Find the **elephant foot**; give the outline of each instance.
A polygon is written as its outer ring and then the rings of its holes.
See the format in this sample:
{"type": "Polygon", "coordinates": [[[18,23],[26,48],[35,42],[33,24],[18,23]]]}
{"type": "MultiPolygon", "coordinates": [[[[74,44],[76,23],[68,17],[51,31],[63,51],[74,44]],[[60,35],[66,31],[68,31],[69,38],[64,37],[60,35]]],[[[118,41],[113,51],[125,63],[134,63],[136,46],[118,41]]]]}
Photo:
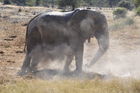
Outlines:
{"type": "Polygon", "coordinates": [[[24,76],[31,72],[32,71],[28,68],[24,69],[22,69],[18,72],[17,73],[18,76],[24,76]]]}
{"type": "Polygon", "coordinates": [[[73,73],[76,75],[80,75],[82,72],[82,70],[80,70],[76,69],[73,73]]]}
{"type": "Polygon", "coordinates": [[[40,71],[36,68],[38,67],[30,67],[30,68],[29,72],[33,74],[33,75],[37,73],[38,72],[40,71]]]}
{"type": "Polygon", "coordinates": [[[21,71],[17,72],[18,77],[19,76],[23,76],[27,75],[28,72],[24,71],[21,71]]]}
{"type": "Polygon", "coordinates": [[[31,71],[21,71],[17,72],[17,76],[21,76],[21,77],[30,75],[34,75],[38,72],[40,71],[35,70],[37,71],[33,71],[29,70],[31,71]]]}
{"type": "Polygon", "coordinates": [[[69,75],[70,71],[69,69],[65,69],[63,72],[63,75],[69,75]]]}

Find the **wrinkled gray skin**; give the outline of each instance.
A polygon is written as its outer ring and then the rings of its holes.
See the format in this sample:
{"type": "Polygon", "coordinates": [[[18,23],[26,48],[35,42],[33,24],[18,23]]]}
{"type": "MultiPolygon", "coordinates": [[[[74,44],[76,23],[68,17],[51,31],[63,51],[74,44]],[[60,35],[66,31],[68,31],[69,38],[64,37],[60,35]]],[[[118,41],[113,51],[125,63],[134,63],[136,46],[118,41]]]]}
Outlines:
{"type": "Polygon", "coordinates": [[[95,62],[99,60],[101,56],[105,53],[109,46],[109,38],[108,27],[106,19],[104,15],[98,12],[89,10],[76,10],[71,12],[62,14],[60,15],[56,15],[49,13],[43,13],[38,15],[32,19],[29,23],[27,27],[26,40],[27,51],[25,59],[22,66],[20,74],[24,74],[31,71],[32,72],[36,70],[36,66],[37,66],[39,62],[37,57],[33,57],[33,55],[30,55],[33,50],[37,45],[42,46],[42,50],[45,43],[46,47],[48,45],[55,46],[59,45],[63,43],[67,44],[71,49],[72,51],[66,55],[67,57],[66,62],[64,67],[64,71],[67,72],[69,71],[69,66],[71,63],[73,59],[73,57],[75,57],[76,65],[76,69],[75,71],[79,73],[82,71],[83,57],[84,43],[87,39],[90,43],[90,38],[94,37],[96,38],[98,42],[99,48],[96,54],[93,59],[89,65],[90,66],[94,64],[95,62]]]}

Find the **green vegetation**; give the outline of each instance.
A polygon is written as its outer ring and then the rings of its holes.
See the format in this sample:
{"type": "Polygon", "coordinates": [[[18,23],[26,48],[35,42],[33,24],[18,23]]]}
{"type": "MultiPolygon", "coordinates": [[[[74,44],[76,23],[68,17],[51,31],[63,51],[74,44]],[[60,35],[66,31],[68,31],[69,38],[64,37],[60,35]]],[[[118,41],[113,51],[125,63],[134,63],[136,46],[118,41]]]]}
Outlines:
{"type": "Polygon", "coordinates": [[[140,5],[136,10],[136,14],[140,16],[140,5]]]}
{"type": "Polygon", "coordinates": [[[4,0],[4,2],[3,0],[4,4],[11,4],[11,1],[9,0],[4,0]]]}
{"type": "Polygon", "coordinates": [[[81,1],[82,0],[59,0],[58,4],[59,4],[60,7],[64,7],[69,6],[72,8],[73,11],[76,7],[78,7],[81,1]]]}
{"type": "Polygon", "coordinates": [[[21,5],[26,6],[24,5],[33,6],[44,6],[51,7],[49,6],[53,7],[56,6],[64,9],[69,8],[71,8],[73,10],[77,7],[81,6],[94,7],[115,7],[117,6],[126,8],[130,10],[132,10],[132,9],[134,6],[134,4],[137,8],[140,4],[140,0],[0,0],[0,2],[3,2],[5,4],[14,4],[21,5]],[[132,2],[133,1],[135,2],[132,2]]]}
{"type": "Polygon", "coordinates": [[[140,5],[140,0],[134,0],[134,3],[136,7],[139,7],[140,5]]]}
{"type": "Polygon", "coordinates": [[[36,6],[40,5],[47,6],[51,4],[52,5],[56,5],[65,6],[63,7],[68,6],[72,6],[73,8],[79,6],[77,5],[95,6],[103,7],[107,7],[112,6],[110,7],[117,6],[117,4],[121,1],[123,0],[0,0],[0,2],[4,2],[4,4],[13,4],[14,3],[18,5],[38,5],[36,6]]]}
{"type": "Polygon", "coordinates": [[[136,7],[136,15],[139,15],[140,17],[140,0],[134,0],[134,3],[136,7]]]}
{"type": "Polygon", "coordinates": [[[109,6],[109,4],[108,0],[83,0],[85,4],[85,5],[90,6],[91,6],[98,7],[96,6],[101,7],[105,7],[109,6]]]}
{"type": "Polygon", "coordinates": [[[126,8],[118,7],[120,8],[118,8],[113,11],[113,16],[114,14],[115,18],[122,18],[126,17],[127,12],[126,8]]]}
{"type": "Polygon", "coordinates": [[[26,5],[31,6],[35,5],[35,0],[28,0],[26,3],[26,5]]]}
{"type": "Polygon", "coordinates": [[[118,5],[120,7],[127,8],[125,9],[132,10],[133,6],[132,7],[132,2],[124,0],[123,0],[119,2],[118,5]]]}

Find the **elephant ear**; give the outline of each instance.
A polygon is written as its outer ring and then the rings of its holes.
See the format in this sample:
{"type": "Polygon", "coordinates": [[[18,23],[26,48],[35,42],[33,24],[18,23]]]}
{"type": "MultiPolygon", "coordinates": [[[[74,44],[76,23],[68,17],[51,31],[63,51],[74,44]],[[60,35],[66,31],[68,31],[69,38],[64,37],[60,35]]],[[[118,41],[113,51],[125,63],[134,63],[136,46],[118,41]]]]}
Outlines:
{"type": "Polygon", "coordinates": [[[68,23],[69,26],[78,26],[80,22],[84,19],[85,19],[86,15],[87,15],[86,11],[78,10],[79,11],[75,11],[71,17],[68,23]]]}
{"type": "Polygon", "coordinates": [[[72,29],[72,30],[77,31],[80,33],[83,38],[88,39],[89,42],[90,40],[90,39],[93,35],[94,37],[94,31],[95,33],[94,28],[94,21],[92,17],[90,15],[90,11],[86,10],[81,10],[79,11],[74,14],[73,15],[70,20],[68,24],[72,29]]]}

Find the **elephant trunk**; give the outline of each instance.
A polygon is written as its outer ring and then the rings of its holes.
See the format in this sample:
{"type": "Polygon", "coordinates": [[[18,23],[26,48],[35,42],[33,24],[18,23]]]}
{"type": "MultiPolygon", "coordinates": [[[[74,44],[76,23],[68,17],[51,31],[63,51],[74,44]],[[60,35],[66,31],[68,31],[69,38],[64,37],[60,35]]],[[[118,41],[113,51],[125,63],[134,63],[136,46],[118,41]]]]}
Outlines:
{"type": "Polygon", "coordinates": [[[95,34],[96,40],[97,38],[99,48],[97,52],[89,65],[90,66],[91,66],[97,62],[105,53],[108,49],[109,47],[109,37],[108,32],[103,32],[105,33],[101,33],[98,35],[96,36],[95,34]]]}
{"type": "Polygon", "coordinates": [[[95,55],[95,56],[92,60],[90,64],[90,66],[94,65],[100,58],[101,57],[102,57],[107,50],[108,48],[108,46],[103,47],[105,48],[99,48],[96,54],[95,55]]]}

